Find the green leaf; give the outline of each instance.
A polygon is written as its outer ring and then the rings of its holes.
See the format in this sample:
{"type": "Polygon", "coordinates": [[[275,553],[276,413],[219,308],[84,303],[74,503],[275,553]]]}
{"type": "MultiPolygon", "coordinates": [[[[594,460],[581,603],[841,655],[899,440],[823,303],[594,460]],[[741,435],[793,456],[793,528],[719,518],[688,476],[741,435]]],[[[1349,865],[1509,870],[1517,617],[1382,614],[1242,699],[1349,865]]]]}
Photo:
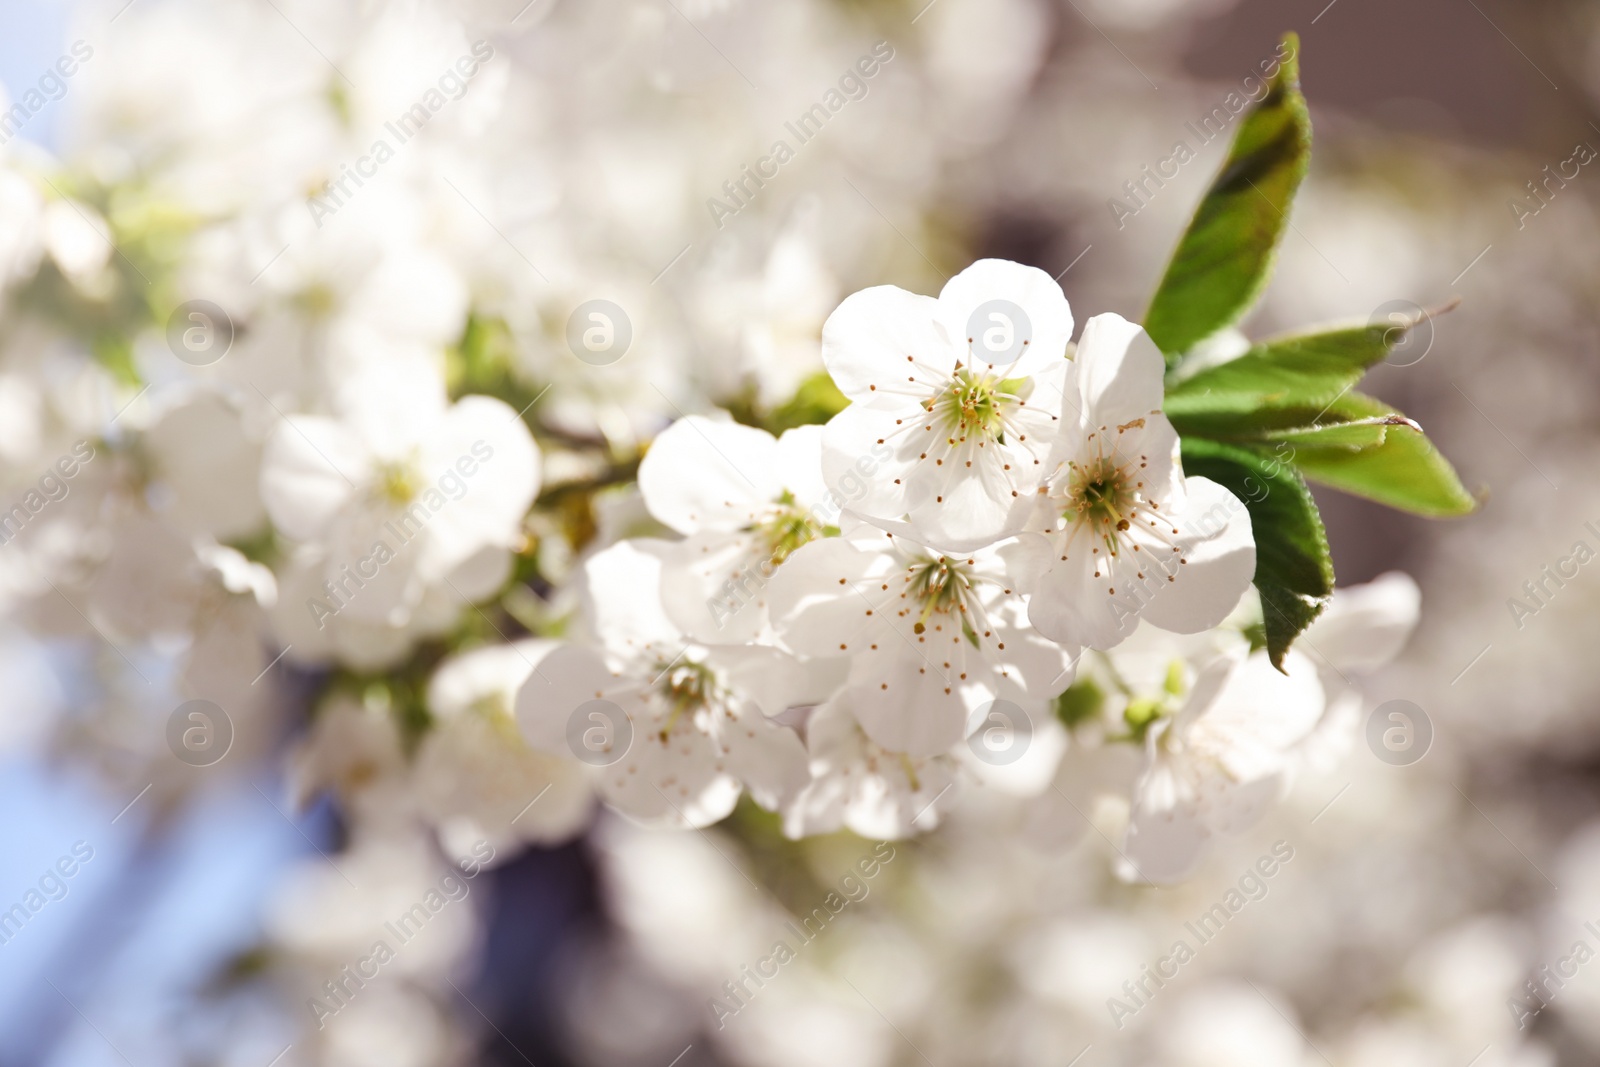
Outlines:
{"type": "Polygon", "coordinates": [[[1296,593],[1286,587],[1269,583],[1257,585],[1263,609],[1263,625],[1269,656],[1278,670],[1283,671],[1282,660],[1294,640],[1309,627],[1326,606],[1326,599],[1311,597],[1296,593]]]}
{"type": "Polygon", "coordinates": [[[1185,475],[1207,477],[1231,491],[1249,510],[1257,553],[1255,584],[1261,596],[1268,651],[1274,665],[1281,670],[1283,658],[1293,641],[1320,612],[1334,586],[1334,573],[1325,532],[1316,504],[1302,478],[1284,459],[1263,448],[1234,445],[1188,437],[1181,442],[1185,475]]]}
{"type": "Polygon", "coordinates": [[[142,384],[131,340],[112,331],[96,336],[91,345],[91,349],[95,357],[111,374],[116,381],[125,386],[131,387],[142,384]]]}
{"type": "Polygon", "coordinates": [[[1309,165],[1312,127],[1299,84],[1299,38],[1289,33],[1278,50],[1282,62],[1263,99],[1241,122],[1226,162],[1202,201],[1178,246],[1144,318],[1145,329],[1172,361],[1203,339],[1239,320],[1250,309],[1268,280],[1277,247],[1287,226],[1287,212],[1309,165]]]}
{"type": "Polygon", "coordinates": [[[1249,646],[1252,653],[1267,647],[1267,639],[1264,621],[1251,623],[1243,628],[1242,632],[1249,642],[1249,646]]]}
{"type": "Polygon", "coordinates": [[[756,420],[752,424],[762,426],[774,434],[780,434],[785,430],[803,425],[825,423],[849,404],[848,398],[844,396],[826,372],[818,372],[804,381],[791,399],[775,409],[763,419],[756,420]]]}
{"type": "Polygon", "coordinates": [[[1345,453],[1383,446],[1390,426],[1403,426],[1415,431],[1421,431],[1415,423],[1401,415],[1393,414],[1328,425],[1315,425],[1284,430],[1269,431],[1264,434],[1265,440],[1288,443],[1297,455],[1303,450],[1332,450],[1345,453]]]}
{"type": "Polygon", "coordinates": [[[1267,430],[1286,430],[1316,424],[1327,409],[1359,382],[1369,367],[1380,361],[1403,336],[1405,331],[1392,326],[1366,326],[1264,341],[1235,359],[1195,373],[1169,385],[1163,409],[1180,433],[1239,440],[1258,438],[1267,430]]]}
{"type": "Polygon", "coordinates": [[[456,346],[446,352],[446,379],[452,395],[483,391],[496,384],[510,363],[515,344],[509,326],[501,319],[473,314],[468,317],[462,336],[456,346]]]}
{"type": "Polygon", "coordinates": [[[1056,698],[1055,709],[1057,717],[1070,731],[1079,725],[1100,715],[1106,702],[1106,695],[1093,679],[1085,675],[1078,678],[1056,698]]]}
{"type": "Polygon", "coordinates": [[[1476,501],[1416,423],[1382,402],[1353,391],[1368,367],[1382,359],[1418,325],[1455,306],[1451,304],[1401,325],[1373,325],[1265,341],[1233,360],[1188,374],[1170,385],[1163,408],[1184,438],[1208,438],[1243,445],[1267,445],[1278,449],[1279,459],[1294,463],[1306,477],[1338,489],[1417,514],[1432,517],[1461,516],[1476,509],[1476,501]]]}
{"type": "Polygon", "coordinates": [[[445,377],[449,395],[453,398],[475,394],[494,396],[511,405],[531,427],[538,415],[529,409],[545,392],[515,370],[516,341],[510,328],[503,319],[474,313],[469,315],[461,340],[445,352],[445,377]]]}
{"type": "MultiPolygon", "coordinates": [[[[1395,420],[1378,446],[1355,450],[1295,448],[1294,465],[1308,478],[1331,487],[1425,517],[1450,517],[1470,514],[1479,503],[1462,484],[1457,473],[1417,425],[1381,401],[1353,391],[1335,403],[1324,416],[1326,421],[1354,425],[1374,419],[1395,420]]],[[[1327,428],[1338,432],[1339,425],[1327,428]]]]}

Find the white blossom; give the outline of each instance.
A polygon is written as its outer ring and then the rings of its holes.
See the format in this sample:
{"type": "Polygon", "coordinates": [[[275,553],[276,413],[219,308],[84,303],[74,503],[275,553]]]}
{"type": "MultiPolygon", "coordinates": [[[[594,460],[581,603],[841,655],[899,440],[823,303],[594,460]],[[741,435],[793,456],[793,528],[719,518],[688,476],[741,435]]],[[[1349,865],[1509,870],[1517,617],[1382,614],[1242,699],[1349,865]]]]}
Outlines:
{"type": "Polygon", "coordinates": [[[1141,327],[1107,313],[1090,319],[1079,342],[1044,490],[1032,498],[1026,533],[1006,549],[1018,585],[1030,595],[1030,621],[1041,633],[1064,644],[1106,649],[1126,638],[1140,618],[1176,633],[1196,633],[1216,625],[1234,608],[1255,571],[1255,550],[1248,511],[1230,492],[1205,477],[1185,477],[1178,454],[1178,436],[1161,411],[1163,358],[1141,327]]]}
{"type": "Polygon", "coordinates": [[[884,285],[848,296],[823,326],[823,359],[836,384],[853,403],[827,424],[822,464],[827,484],[844,497],[862,459],[889,450],[852,509],[880,524],[906,521],[916,537],[956,552],[981,547],[1021,528],[1032,495],[1048,472],[1045,462],[1058,432],[1072,318],[1061,288],[1043,271],[1000,260],[982,260],[950,279],[937,300],[884,285]],[[973,317],[1008,337],[1003,357],[976,341],[973,317]],[[1014,310],[1003,311],[1003,325],[989,326],[985,308],[999,300],[1022,312],[1026,326],[1014,310]]]}
{"type": "Polygon", "coordinates": [[[1182,694],[1179,709],[1150,723],[1144,739],[1145,763],[1134,789],[1130,822],[1123,850],[1125,876],[1162,884],[1178,881],[1190,873],[1202,858],[1214,833],[1239,833],[1253,825],[1287,785],[1295,747],[1310,735],[1324,711],[1325,698],[1313,664],[1294,650],[1285,657],[1283,673],[1273,666],[1265,652],[1233,649],[1204,666],[1182,694]]]}
{"type": "Polygon", "coordinates": [[[849,680],[832,700],[858,720],[870,738],[886,749],[922,756],[938,755],[966,738],[984,718],[988,705],[999,697],[1014,702],[1030,715],[1043,716],[1047,700],[1071,683],[1072,655],[1026,626],[1027,601],[1009,586],[1001,559],[992,550],[963,554],[937,552],[882,531],[863,526],[848,536],[818,540],[795,551],[770,586],[771,609],[782,643],[803,657],[847,659],[849,680]]]}
{"type": "Polygon", "coordinates": [[[1121,716],[1128,727],[1144,731],[1144,765],[1134,789],[1122,873],[1162,884],[1186,877],[1201,860],[1214,834],[1234,834],[1251,827],[1303,771],[1329,768],[1349,750],[1363,703],[1357,681],[1398,654],[1415,623],[1419,594],[1411,578],[1395,572],[1368,584],[1336,590],[1330,604],[1284,658],[1282,672],[1273,667],[1264,649],[1249,650],[1242,636],[1223,630],[1190,638],[1173,637],[1146,626],[1108,659],[1132,686],[1121,716]]]}
{"type": "Polygon", "coordinates": [[[448,407],[437,387],[402,374],[387,378],[367,375],[352,384],[341,417],[293,416],[275,428],[267,443],[261,474],[262,496],[276,528],[309,548],[303,626],[323,631],[332,617],[346,617],[372,627],[403,628],[424,612],[429,594],[454,593],[457,603],[483,598],[509,574],[510,551],[520,546],[522,518],[537,493],[540,481],[538,448],[513,409],[492,397],[467,397],[448,407]]]}
{"type": "Polygon", "coordinates": [[[587,747],[597,789],[610,804],[627,814],[652,823],[705,826],[728,815],[743,788],[762,805],[776,810],[806,782],[805,751],[794,731],[770,719],[791,706],[814,703],[828,691],[826,672],[805,666],[776,648],[703,646],[686,637],[663,612],[659,598],[665,542],[638,540],[619,543],[591,558],[585,566],[587,613],[599,647],[569,644],[550,653],[518,691],[516,716],[529,743],[551,754],[583,757],[587,747]]]}
{"type": "Polygon", "coordinates": [[[692,415],[673,424],[657,438],[639,468],[639,487],[653,516],[686,537],[663,558],[662,602],[671,620],[687,634],[706,644],[743,644],[768,632],[767,583],[791,552],[838,524],[839,510],[822,484],[820,465],[822,428],[813,426],[794,428],[775,439],[763,430],[692,415]]]}

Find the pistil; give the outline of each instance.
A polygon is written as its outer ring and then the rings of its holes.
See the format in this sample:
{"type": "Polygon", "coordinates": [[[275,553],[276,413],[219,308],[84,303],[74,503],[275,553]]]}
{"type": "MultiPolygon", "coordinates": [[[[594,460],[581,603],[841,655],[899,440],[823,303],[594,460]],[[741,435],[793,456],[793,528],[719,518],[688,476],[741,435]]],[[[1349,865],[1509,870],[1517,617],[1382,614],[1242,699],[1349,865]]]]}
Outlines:
{"type": "Polygon", "coordinates": [[[697,709],[710,703],[717,694],[716,680],[709,668],[700,663],[686,662],[677,666],[663,665],[661,669],[666,676],[660,690],[670,709],[667,721],[659,732],[659,740],[664,744],[684,712],[697,709]]]}

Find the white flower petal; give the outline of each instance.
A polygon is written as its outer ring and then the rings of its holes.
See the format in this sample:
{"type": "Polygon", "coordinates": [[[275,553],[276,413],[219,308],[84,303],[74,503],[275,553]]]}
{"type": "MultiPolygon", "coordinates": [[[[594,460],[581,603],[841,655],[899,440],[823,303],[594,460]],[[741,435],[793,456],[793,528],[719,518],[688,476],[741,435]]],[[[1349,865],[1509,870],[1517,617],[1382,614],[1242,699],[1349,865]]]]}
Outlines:
{"type": "MultiPolygon", "coordinates": [[[[1077,378],[1082,426],[1086,429],[1116,426],[1160,410],[1164,397],[1164,358],[1141,326],[1112,313],[1093,316],[1086,323],[1076,351],[1077,378]]],[[[1070,400],[1066,414],[1072,415],[1070,400]]]]}
{"type": "Polygon", "coordinates": [[[843,656],[850,650],[839,648],[867,632],[875,602],[862,596],[840,596],[840,591],[860,590],[872,585],[872,579],[886,577],[894,564],[885,553],[862,551],[845,538],[826,538],[803,546],[787,559],[767,589],[771,614],[785,645],[802,656],[843,656]]]}
{"type": "Polygon", "coordinates": [[[854,403],[833,417],[824,428],[821,467],[825,485],[838,505],[866,515],[894,519],[904,516],[910,507],[914,472],[918,470],[922,445],[916,436],[909,432],[890,438],[898,420],[901,426],[918,426],[926,414],[915,404],[892,405],[891,400],[854,403]]]}
{"type": "Polygon", "coordinates": [[[324,531],[371,476],[371,457],[355,434],[340,422],[317,416],[291,416],[279,424],[268,439],[262,463],[261,486],[262,500],[275,527],[293,539],[312,540],[324,531]]]}
{"type": "Polygon", "coordinates": [[[1001,659],[1005,667],[1000,694],[1014,700],[1027,697],[1039,700],[1054,698],[1071,685],[1075,675],[1075,663],[1081,649],[1065,648],[1020,623],[1002,628],[998,618],[991,618],[992,622],[1003,635],[1005,647],[1001,659]]]}
{"type": "Polygon", "coordinates": [[[736,719],[719,721],[716,732],[726,749],[730,762],[747,791],[764,809],[778,810],[791,801],[805,786],[810,778],[805,747],[792,729],[763,718],[752,709],[736,719]]]}
{"type": "Polygon", "coordinates": [[[1032,331],[1028,346],[1015,361],[991,368],[1002,378],[1029,377],[1051,361],[1063,361],[1073,330],[1073,317],[1063,292],[1054,279],[1040,269],[996,258],[976,261],[947,282],[939,295],[940,315],[947,334],[963,348],[963,363],[989,368],[981,338],[969,343],[971,316],[990,301],[1006,301],[1019,307],[1025,314],[1032,331]]]}
{"type": "Polygon", "coordinates": [[[1061,759],[1050,787],[1032,800],[1024,827],[1027,837],[1035,846],[1052,855],[1076,845],[1093,827],[1092,819],[1098,801],[1103,796],[1127,797],[1140,773],[1139,751],[1127,744],[1089,745],[1074,739],[1061,759]]]}
{"type": "Polygon", "coordinates": [[[1069,745],[1068,733],[1046,708],[1042,713],[1030,716],[1020,731],[1017,724],[997,719],[985,720],[966,743],[955,747],[954,752],[966,768],[987,785],[1013,796],[1035,798],[1049,789],[1060,762],[1069,745]],[[985,746],[1002,754],[1000,759],[983,758],[974,751],[985,752],[985,746]]]}
{"type": "Polygon", "coordinates": [[[707,530],[736,530],[751,525],[783,493],[777,441],[765,431],[724,420],[692,415],[679,420],[657,437],[640,465],[638,481],[647,506],[654,518],[682,534],[707,530]]]}
{"type": "Polygon", "coordinates": [[[812,780],[785,810],[785,834],[793,838],[831,832],[843,826],[868,839],[884,840],[901,838],[936,826],[941,812],[953,804],[961,791],[950,787],[955,783],[955,764],[947,757],[920,758],[885,752],[866,737],[852,715],[845,709],[830,703],[816,709],[807,726],[808,748],[812,758],[812,780]]]}
{"type": "Polygon", "coordinates": [[[592,700],[603,699],[613,701],[631,715],[636,687],[617,678],[594,651],[577,645],[560,645],[540,658],[515,694],[514,709],[518,726],[529,745],[556,756],[574,757],[568,738],[569,722],[578,708],[592,700]]]}
{"type": "Polygon", "coordinates": [[[1397,655],[1415,627],[1420,611],[1420,589],[1409,575],[1397,571],[1387,573],[1368,583],[1338,589],[1325,610],[1309,627],[1301,639],[1310,654],[1341,672],[1366,673],[1382,667],[1397,655]]]}
{"type": "Polygon", "coordinates": [[[939,323],[939,301],[890,286],[878,286],[856,292],[845,299],[829,317],[823,327],[822,358],[838,389],[854,400],[867,400],[892,393],[921,397],[927,388],[918,388],[916,382],[942,381],[952,370],[961,350],[939,323]]]}
{"type": "Polygon", "coordinates": [[[1118,874],[1129,882],[1144,882],[1155,885],[1175,885],[1183,881],[1195,871],[1211,846],[1210,830],[1192,809],[1178,807],[1156,812],[1135,806],[1122,846],[1123,862],[1118,865],[1118,874]]]}
{"type": "Polygon", "coordinates": [[[647,824],[699,828],[718,822],[732,812],[741,791],[740,782],[727,771],[727,755],[705,736],[686,737],[678,732],[663,741],[656,733],[637,730],[633,746],[621,761],[603,769],[598,778],[599,787],[607,802],[625,814],[647,824]]]}
{"type": "Polygon", "coordinates": [[[491,696],[505,701],[508,708],[514,707],[516,694],[540,661],[562,646],[560,642],[532,638],[512,644],[485,646],[450,658],[441,663],[430,679],[426,693],[428,706],[433,716],[447,718],[467,714],[480,700],[491,696]]]}
{"type": "MultiPolygon", "coordinates": [[[[444,383],[434,363],[419,352],[408,357],[360,366],[335,384],[333,402],[343,421],[355,432],[374,455],[387,463],[409,460],[427,442],[449,409],[444,383]]],[[[354,344],[366,351],[370,343],[364,336],[354,344]]]]}
{"type": "Polygon", "coordinates": [[[512,555],[501,547],[489,546],[480,549],[463,561],[447,575],[446,588],[453,596],[456,602],[479,603],[491,598],[503,587],[512,575],[514,567],[512,555]]]}
{"type": "Polygon", "coordinates": [[[1113,648],[1133,631],[1138,616],[1111,592],[1117,588],[1117,574],[1126,574],[1131,581],[1134,563],[1116,564],[1103,554],[1094,554],[1085,547],[1064,559],[1054,558],[1029,595],[1029,621],[1045,637],[1066,645],[1103,649],[1113,648]]]}
{"type": "Polygon", "coordinates": [[[437,565],[448,569],[457,566],[487,546],[511,549],[519,540],[522,520],[536,497],[541,483],[540,454],[530,432],[511,406],[491,397],[467,396],[452,407],[427,444],[420,472],[427,491],[436,491],[444,500],[422,494],[436,506],[427,524],[437,565]]]}
{"type": "Polygon", "coordinates": [[[1231,611],[1255,574],[1256,553],[1249,514],[1245,505],[1220,485],[1200,476],[1186,479],[1187,498],[1171,517],[1185,544],[1182,563],[1169,573],[1176,580],[1156,583],[1153,596],[1144,606],[1143,617],[1158,627],[1177,633],[1196,633],[1219,624],[1231,611]]]}
{"type": "Polygon", "coordinates": [[[1284,768],[1289,751],[1308,736],[1321,718],[1326,701],[1314,664],[1292,649],[1284,658],[1285,673],[1275,669],[1264,651],[1253,653],[1228,672],[1220,687],[1208,697],[1198,695],[1192,710],[1186,710],[1183,731],[1185,743],[1208,753],[1227,769],[1233,781],[1244,782],[1277,774],[1284,768]]]}
{"type": "Polygon", "coordinates": [[[752,702],[766,716],[777,717],[790,708],[822,704],[844,682],[845,662],[840,659],[821,660],[805,663],[778,649],[752,645],[743,647],[714,648],[707,652],[706,662],[715,668],[732,688],[752,702]]]}
{"type": "Polygon", "coordinates": [[[1182,762],[1160,754],[1161,732],[1173,728],[1171,723],[1157,723],[1147,737],[1147,751],[1152,754],[1133,791],[1133,799],[1118,872],[1124,879],[1159,885],[1175,884],[1191,874],[1211,847],[1212,830],[1201,813],[1192,782],[1187,779],[1182,762]]]}
{"type": "Polygon", "coordinates": [[[584,566],[586,610],[596,633],[615,664],[640,664],[659,659],[663,665],[683,652],[683,635],[667,616],[660,602],[662,558],[670,556],[675,546],[656,539],[635,539],[621,542],[591,557],[584,566]]]}
{"type": "Polygon", "coordinates": [[[777,453],[774,468],[779,486],[792,494],[800,507],[808,509],[825,501],[828,493],[821,466],[824,426],[806,425],[785,430],[777,440],[777,453]]]}
{"type": "Polygon", "coordinates": [[[445,661],[428,683],[428,706],[437,721],[417,752],[412,776],[422,811],[445,833],[460,831],[463,838],[508,845],[521,840],[556,844],[576,834],[587,821],[594,793],[585,768],[575,761],[528,747],[509,714],[517,691],[542,658],[559,646],[553,641],[524,641],[513,644],[486,646],[445,661]]]}
{"type": "Polygon", "coordinates": [[[774,571],[769,557],[753,534],[741,531],[706,530],[692,534],[662,552],[661,602],[670,621],[687,636],[706,645],[740,645],[753,641],[767,629],[768,617],[766,588],[774,571]]]}
{"type": "Polygon", "coordinates": [[[965,739],[973,726],[971,710],[983,700],[948,684],[950,679],[939,668],[912,655],[880,656],[876,670],[858,671],[866,683],[846,686],[833,701],[856,717],[869,738],[883,748],[916,756],[931,756],[945,752],[965,739]]]}
{"type": "Polygon", "coordinates": [[[239,408],[216,392],[197,392],[166,412],[147,431],[144,442],[162,479],[175,497],[165,510],[168,520],[189,531],[206,533],[219,538],[243,537],[257,531],[265,517],[259,490],[262,444],[249,433],[239,408]]]}

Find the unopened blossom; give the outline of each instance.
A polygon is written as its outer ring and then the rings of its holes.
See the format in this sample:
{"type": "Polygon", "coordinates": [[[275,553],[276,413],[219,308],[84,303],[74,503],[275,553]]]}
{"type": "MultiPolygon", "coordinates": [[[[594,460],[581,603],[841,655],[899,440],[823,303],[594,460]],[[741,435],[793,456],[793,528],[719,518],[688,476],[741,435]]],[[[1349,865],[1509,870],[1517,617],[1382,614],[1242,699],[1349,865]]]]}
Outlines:
{"type": "Polygon", "coordinates": [[[820,464],[822,428],[810,425],[793,429],[776,438],[762,430],[698,415],[678,420],[655,440],[640,467],[639,488],[654,518],[686,536],[664,559],[662,597],[667,614],[683,632],[707,644],[743,644],[767,630],[767,584],[790,553],[838,523],[839,512],[822,483],[820,464]]]}
{"type": "Polygon", "coordinates": [[[1246,505],[1206,477],[1184,477],[1177,434],[1163,413],[1163,357],[1140,326],[1106,313],[1086,323],[1065,395],[1063,420],[1042,490],[1033,497],[1026,530],[1006,551],[1019,586],[1031,596],[1029,621],[1044,635],[1067,644],[1106,650],[1129,636],[1140,617],[1173,633],[1196,633],[1219,624],[1236,605],[1255,571],[1255,549],[1246,505]]]}
{"type": "Polygon", "coordinates": [[[1010,586],[1002,561],[992,550],[961,554],[940,552],[866,526],[847,536],[816,541],[797,550],[780,570],[771,587],[771,608],[777,631],[785,646],[806,657],[842,657],[849,662],[848,680],[833,702],[853,715],[871,739],[884,748],[917,756],[937,755],[964,739],[983,720],[989,704],[1000,697],[1018,704],[1026,714],[1044,716],[1047,699],[1067,687],[1073,674],[1070,651],[1041,637],[1026,626],[1026,600],[1010,586]]]}
{"type": "Polygon", "coordinates": [[[822,464],[828,486],[848,497],[848,480],[866,478],[865,491],[851,509],[878,524],[906,523],[917,538],[953,552],[982,547],[1021,528],[1031,496],[1047,475],[1046,461],[1060,425],[1062,390],[1069,366],[1065,351],[1072,332],[1072,316],[1059,286],[1041,270],[1001,260],[980,260],[950,280],[936,300],[886,285],[863,290],[845,299],[829,318],[823,329],[823,359],[834,382],[853,403],[827,424],[822,464]],[[989,331],[997,331],[994,345],[984,343],[989,331]]]}
{"type": "Polygon", "coordinates": [[[702,646],[688,638],[669,620],[660,603],[662,557],[671,547],[663,541],[639,540],[618,543],[592,557],[584,567],[586,616],[599,647],[569,644],[550,652],[517,692],[516,715],[525,737],[535,748],[591,764],[596,787],[611,806],[650,823],[699,827],[715,822],[730,813],[743,788],[761,805],[776,810],[806,783],[806,751],[795,731],[770,719],[789,707],[819,702],[831,688],[827,671],[809,667],[775,648],[702,646]]]}

